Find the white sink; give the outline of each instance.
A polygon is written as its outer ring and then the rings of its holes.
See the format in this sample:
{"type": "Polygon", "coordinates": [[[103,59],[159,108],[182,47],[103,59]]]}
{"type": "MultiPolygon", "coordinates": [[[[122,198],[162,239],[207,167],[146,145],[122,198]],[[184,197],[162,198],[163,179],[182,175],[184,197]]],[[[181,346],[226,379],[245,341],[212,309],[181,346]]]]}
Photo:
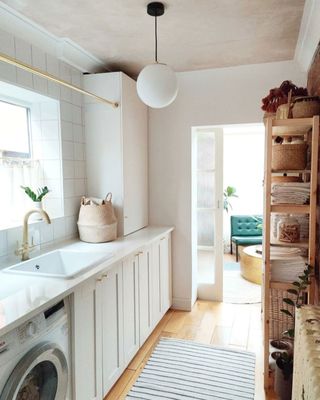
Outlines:
{"type": "Polygon", "coordinates": [[[34,258],[9,267],[3,270],[5,272],[30,275],[36,276],[69,279],[73,278],[91,268],[111,258],[113,255],[112,253],[72,250],[56,250],[34,258]]]}

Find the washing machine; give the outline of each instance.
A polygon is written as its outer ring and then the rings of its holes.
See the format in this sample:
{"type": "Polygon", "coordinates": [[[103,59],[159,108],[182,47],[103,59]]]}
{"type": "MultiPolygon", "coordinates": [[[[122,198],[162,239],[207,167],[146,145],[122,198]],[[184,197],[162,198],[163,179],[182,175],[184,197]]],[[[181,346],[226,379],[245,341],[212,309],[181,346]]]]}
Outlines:
{"type": "Polygon", "coordinates": [[[40,313],[0,338],[0,400],[72,400],[71,385],[71,366],[69,328],[69,306],[68,299],[64,299],[43,312],[40,313]]]}

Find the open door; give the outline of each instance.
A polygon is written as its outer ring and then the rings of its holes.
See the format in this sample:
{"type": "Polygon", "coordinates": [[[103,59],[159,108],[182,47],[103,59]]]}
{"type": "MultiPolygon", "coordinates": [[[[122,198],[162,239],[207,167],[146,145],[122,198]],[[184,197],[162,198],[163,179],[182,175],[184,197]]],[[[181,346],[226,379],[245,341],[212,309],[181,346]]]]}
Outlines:
{"type": "Polygon", "coordinates": [[[193,202],[194,207],[193,218],[194,222],[193,227],[196,231],[193,235],[193,245],[197,250],[197,257],[198,271],[197,275],[198,285],[198,298],[206,300],[223,301],[223,128],[199,128],[194,129],[193,148],[193,202]]]}

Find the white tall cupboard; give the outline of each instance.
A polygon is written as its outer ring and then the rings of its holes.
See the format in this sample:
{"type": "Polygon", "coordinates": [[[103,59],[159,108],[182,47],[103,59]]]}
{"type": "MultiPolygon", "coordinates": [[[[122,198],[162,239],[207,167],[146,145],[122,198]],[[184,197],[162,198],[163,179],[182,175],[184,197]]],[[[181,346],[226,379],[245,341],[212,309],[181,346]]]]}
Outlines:
{"type": "Polygon", "coordinates": [[[87,185],[89,195],[102,198],[109,192],[113,192],[113,201],[118,219],[118,236],[126,235],[144,227],[148,225],[148,180],[147,137],[148,121],[147,108],[138,98],[136,90],[136,82],[122,72],[106,73],[84,75],[84,89],[103,97],[119,102],[119,108],[114,108],[105,104],[96,102],[87,96],[85,100],[85,114],[87,185]]]}

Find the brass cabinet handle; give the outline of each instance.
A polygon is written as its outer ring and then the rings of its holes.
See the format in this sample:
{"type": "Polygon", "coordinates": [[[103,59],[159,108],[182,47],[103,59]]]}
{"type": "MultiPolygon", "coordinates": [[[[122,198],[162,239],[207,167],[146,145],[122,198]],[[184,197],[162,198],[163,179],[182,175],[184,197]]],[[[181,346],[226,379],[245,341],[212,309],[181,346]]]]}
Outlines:
{"type": "Polygon", "coordinates": [[[107,278],[108,276],[108,274],[106,273],[102,275],[102,278],[107,278]]]}
{"type": "Polygon", "coordinates": [[[98,282],[100,282],[104,279],[101,278],[97,278],[96,281],[98,282]]]}

